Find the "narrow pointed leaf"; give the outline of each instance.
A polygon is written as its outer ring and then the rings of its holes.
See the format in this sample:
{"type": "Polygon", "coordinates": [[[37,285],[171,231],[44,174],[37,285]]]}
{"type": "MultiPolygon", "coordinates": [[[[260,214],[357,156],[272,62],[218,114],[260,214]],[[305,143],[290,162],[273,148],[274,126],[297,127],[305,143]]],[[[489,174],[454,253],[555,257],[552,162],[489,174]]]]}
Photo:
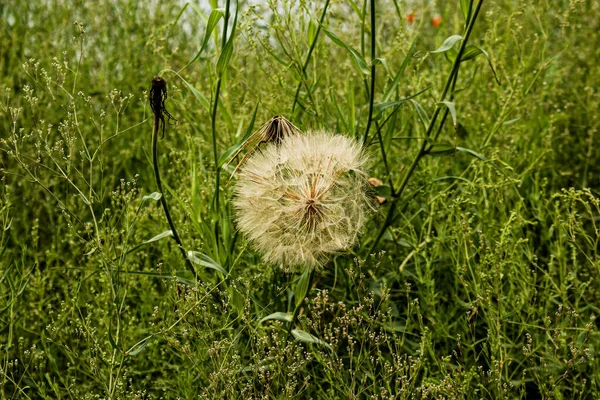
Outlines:
{"type": "Polygon", "coordinates": [[[451,114],[453,121],[453,125],[456,130],[457,124],[457,116],[455,106],[453,102],[447,101],[443,101],[438,104],[446,106],[449,111],[451,114]]]}
{"type": "Polygon", "coordinates": [[[423,107],[421,106],[419,102],[413,99],[409,100],[411,101],[423,126],[425,130],[429,124],[429,117],[427,113],[423,107]]]}
{"type": "Polygon", "coordinates": [[[154,192],[149,195],[147,195],[142,198],[142,202],[144,202],[151,199],[157,201],[162,197],[161,193],[157,192],[154,192]]]}
{"type": "Polygon", "coordinates": [[[227,274],[227,271],[219,264],[207,255],[199,252],[193,251],[188,251],[187,255],[189,260],[194,264],[202,266],[206,268],[213,269],[218,271],[224,274],[227,274]]]}
{"type": "Polygon", "coordinates": [[[224,17],[224,9],[213,9],[209,17],[206,29],[204,38],[200,49],[198,54],[202,53],[208,42],[216,26],[220,19],[224,17]]]}
{"type": "Polygon", "coordinates": [[[456,147],[456,150],[467,154],[486,162],[490,161],[490,160],[481,154],[469,149],[460,147],[456,147]]]}
{"type": "Polygon", "coordinates": [[[174,74],[183,82],[193,95],[207,111],[210,111],[210,106],[208,101],[204,95],[188,82],[177,72],[173,70],[169,69],[166,69],[161,71],[161,76],[163,72],[169,72],[174,74]]]}
{"type": "Polygon", "coordinates": [[[458,35],[454,35],[447,38],[438,49],[434,50],[429,53],[442,53],[447,51],[451,49],[455,44],[459,42],[463,39],[462,36],[458,35]]]}
{"type": "Polygon", "coordinates": [[[254,128],[255,121],[258,108],[258,104],[257,104],[254,111],[252,118],[248,127],[244,135],[239,142],[229,148],[224,152],[220,156],[218,162],[219,167],[221,167],[228,162],[231,157],[241,148],[252,133],[254,128]]]}
{"type": "Polygon", "coordinates": [[[307,32],[308,39],[307,43],[311,44],[315,41],[316,34],[318,27],[318,22],[311,18],[309,22],[308,33],[307,32]]]}
{"type": "Polygon", "coordinates": [[[308,286],[309,284],[311,269],[306,269],[300,277],[295,286],[294,291],[296,306],[297,308],[301,304],[303,300],[306,296],[308,292],[309,288],[308,286]]]}
{"type": "Polygon", "coordinates": [[[133,347],[126,352],[127,355],[135,356],[145,349],[148,345],[150,340],[146,339],[142,341],[133,346],[133,347]]]}
{"type": "Polygon", "coordinates": [[[154,242],[166,237],[170,237],[174,235],[173,234],[172,230],[168,230],[159,234],[144,242],[142,243],[145,244],[146,244],[154,242]]]}
{"type": "Polygon", "coordinates": [[[286,322],[292,322],[292,314],[283,312],[275,312],[263,318],[259,321],[259,325],[266,321],[271,320],[276,320],[286,322]]]}
{"type": "Polygon", "coordinates": [[[216,68],[217,74],[220,78],[228,65],[233,53],[233,37],[230,37],[223,49],[218,59],[216,68]]]}
{"type": "Polygon", "coordinates": [[[193,272],[189,270],[185,269],[187,270],[179,270],[175,271],[175,277],[179,282],[189,286],[194,286],[196,283],[196,277],[195,277],[193,272]]]}
{"type": "Polygon", "coordinates": [[[391,97],[399,83],[407,67],[414,52],[415,42],[416,44],[417,37],[415,37],[412,42],[410,47],[401,65],[400,69],[394,78],[392,82],[386,90],[382,98],[382,102],[387,102],[391,97]]]}
{"type": "Polygon", "coordinates": [[[302,330],[294,329],[293,331],[292,329],[292,334],[296,340],[307,343],[311,343],[324,346],[325,347],[331,350],[332,350],[332,347],[327,343],[321,340],[315,336],[307,332],[302,330]]]}
{"type": "Polygon", "coordinates": [[[407,97],[396,101],[376,103],[373,108],[374,112],[373,120],[377,120],[381,118],[382,113],[389,108],[397,106],[402,104],[416,97],[427,90],[429,89],[426,88],[413,95],[407,97]]]}
{"type": "Polygon", "coordinates": [[[233,41],[234,41],[237,24],[238,14],[239,8],[236,7],[236,11],[232,28],[230,35],[221,53],[217,62],[216,70],[219,77],[221,77],[230,61],[233,53],[233,41]]]}
{"type": "Polygon", "coordinates": [[[453,154],[456,152],[456,148],[453,145],[445,143],[437,143],[433,145],[432,145],[427,152],[428,155],[433,156],[443,156],[453,154]]]}
{"type": "Polygon", "coordinates": [[[358,70],[364,75],[369,75],[370,71],[368,65],[364,59],[356,49],[342,41],[342,40],[333,33],[326,29],[327,28],[322,27],[323,32],[337,45],[344,48],[350,52],[353,58],[354,63],[358,70]]]}
{"type": "Polygon", "coordinates": [[[472,10],[472,6],[473,0],[460,0],[460,6],[461,10],[466,22],[466,24],[468,24],[472,10]]]}

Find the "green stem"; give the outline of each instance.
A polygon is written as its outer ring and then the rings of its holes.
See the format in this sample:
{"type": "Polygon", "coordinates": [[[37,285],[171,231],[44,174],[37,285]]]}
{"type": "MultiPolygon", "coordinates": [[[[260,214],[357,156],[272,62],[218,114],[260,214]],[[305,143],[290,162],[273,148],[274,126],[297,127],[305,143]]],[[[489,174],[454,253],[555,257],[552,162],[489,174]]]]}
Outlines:
{"type": "MultiPolygon", "coordinates": [[[[454,88],[463,53],[465,49],[470,35],[484,0],[480,0],[472,16],[469,21],[465,34],[448,78],[433,115],[427,128],[425,136],[428,138],[430,137],[442,108],[441,102],[445,100],[451,88],[454,88]]],[[[393,199],[384,223],[370,249],[369,254],[373,252],[374,249],[385,232],[390,225],[393,218],[393,213],[396,209],[395,204],[400,198],[406,188],[411,177],[423,156],[427,153],[426,148],[428,141],[424,140],[421,145],[418,152],[403,179],[396,193],[393,193],[393,199]]],[[[440,126],[435,135],[436,139],[441,130],[440,126]]],[[[443,118],[441,125],[446,121],[443,118]]]]}
{"type": "Polygon", "coordinates": [[[368,136],[369,132],[372,121],[374,102],[374,97],[376,78],[376,65],[374,61],[376,57],[376,15],[375,0],[371,0],[371,8],[370,12],[371,16],[371,81],[369,95],[369,108],[367,124],[365,132],[363,139],[363,144],[367,144],[368,136]]]}
{"type": "Polygon", "coordinates": [[[158,154],[157,147],[160,121],[159,114],[155,115],[153,132],[152,143],[152,150],[154,173],[158,189],[161,196],[160,201],[169,225],[179,249],[188,269],[193,272],[197,278],[196,272],[187,256],[171,216],[162,185],[158,164],[158,154]]]}
{"type": "Polygon", "coordinates": [[[217,80],[215,95],[215,100],[213,106],[211,118],[212,144],[216,177],[215,187],[214,202],[214,209],[217,214],[219,211],[219,199],[220,177],[220,169],[218,163],[219,158],[218,154],[217,145],[216,124],[216,120],[218,105],[221,83],[221,76],[217,80]]]}
{"type": "Polygon", "coordinates": [[[302,83],[302,82],[306,76],[306,70],[312,54],[316,45],[327,10],[330,0],[326,0],[322,13],[320,17],[318,26],[313,41],[310,46],[309,51],[302,67],[301,72],[301,79],[298,85],[295,93],[294,100],[292,108],[292,114],[293,114],[298,101],[298,98],[302,83]]]}
{"type": "MultiPolygon", "coordinates": [[[[222,77],[219,74],[217,81],[215,92],[214,104],[213,105],[211,117],[211,124],[212,142],[215,170],[215,182],[214,205],[214,210],[217,215],[219,214],[220,206],[220,168],[218,163],[219,157],[217,145],[216,121],[222,77]]],[[[227,34],[228,22],[230,15],[230,0],[227,0],[223,27],[221,52],[225,48],[227,41],[227,34]]],[[[214,228],[215,230],[215,240],[218,245],[219,241],[219,221],[217,217],[214,228]]]]}

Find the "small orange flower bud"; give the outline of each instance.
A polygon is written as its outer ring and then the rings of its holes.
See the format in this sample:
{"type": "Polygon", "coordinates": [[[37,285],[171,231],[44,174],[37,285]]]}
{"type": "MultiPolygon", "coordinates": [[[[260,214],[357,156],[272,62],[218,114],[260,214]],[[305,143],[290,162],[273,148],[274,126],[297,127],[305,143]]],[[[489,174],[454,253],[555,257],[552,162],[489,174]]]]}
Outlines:
{"type": "Polygon", "coordinates": [[[443,19],[440,15],[436,15],[432,20],[432,26],[437,28],[443,21],[443,19]]]}
{"type": "Polygon", "coordinates": [[[416,13],[414,10],[410,10],[407,14],[406,12],[405,19],[406,19],[408,23],[413,23],[416,17],[416,13]]]}

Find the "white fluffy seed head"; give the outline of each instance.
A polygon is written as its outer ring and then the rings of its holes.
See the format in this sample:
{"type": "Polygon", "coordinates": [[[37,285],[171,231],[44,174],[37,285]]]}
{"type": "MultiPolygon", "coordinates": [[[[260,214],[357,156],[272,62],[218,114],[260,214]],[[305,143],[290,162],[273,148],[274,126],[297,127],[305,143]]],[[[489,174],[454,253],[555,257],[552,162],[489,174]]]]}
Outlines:
{"type": "Polygon", "coordinates": [[[371,208],[372,201],[367,192],[367,176],[363,171],[366,160],[361,144],[345,136],[319,131],[287,136],[280,144],[270,143],[247,159],[239,171],[233,202],[238,226],[240,230],[269,263],[276,264],[288,272],[303,267],[320,268],[327,260],[330,255],[348,248],[354,244],[371,208]]]}

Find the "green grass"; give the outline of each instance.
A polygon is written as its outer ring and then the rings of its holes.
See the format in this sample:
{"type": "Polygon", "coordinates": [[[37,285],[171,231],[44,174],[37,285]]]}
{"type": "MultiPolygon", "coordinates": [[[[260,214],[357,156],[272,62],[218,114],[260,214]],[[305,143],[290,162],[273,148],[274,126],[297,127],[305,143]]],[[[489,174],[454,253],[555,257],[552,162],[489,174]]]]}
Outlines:
{"type": "Polygon", "coordinates": [[[597,1],[539,1],[485,0],[474,23],[464,23],[467,9],[476,10],[478,1],[439,2],[436,9],[394,0],[331,2],[271,1],[264,5],[212,0],[201,6],[170,0],[151,5],[141,1],[54,2],[9,0],[0,5],[0,226],[0,399],[256,398],[497,398],[592,399],[600,396],[599,329],[595,318],[600,314],[600,92],[597,1]],[[284,115],[301,129],[323,128],[365,140],[370,157],[370,174],[385,183],[378,191],[388,200],[373,213],[355,249],[335,257],[316,274],[287,274],[265,263],[236,230],[231,205],[234,181],[227,182],[236,164],[225,164],[246,137],[274,115],[284,115]],[[152,78],[158,74],[168,81],[167,109],[177,120],[158,142],[158,158],[164,193],[184,248],[192,252],[197,278],[186,266],[159,204],[152,162],[152,114],[147,99],[152,78]],[[433,53],[451,35],[464,35],[471,27],[470,37],[445,52],[433,53]],[[477,46],[486,52],[466,61],[452,63],[465,42],[464,54],[475,55],[477,46]],[[434,28],[430,19],[439,12],[444,23],[434,28]],[[414,23],[405,20],[410,7],[417,9],[414,23]]]}

